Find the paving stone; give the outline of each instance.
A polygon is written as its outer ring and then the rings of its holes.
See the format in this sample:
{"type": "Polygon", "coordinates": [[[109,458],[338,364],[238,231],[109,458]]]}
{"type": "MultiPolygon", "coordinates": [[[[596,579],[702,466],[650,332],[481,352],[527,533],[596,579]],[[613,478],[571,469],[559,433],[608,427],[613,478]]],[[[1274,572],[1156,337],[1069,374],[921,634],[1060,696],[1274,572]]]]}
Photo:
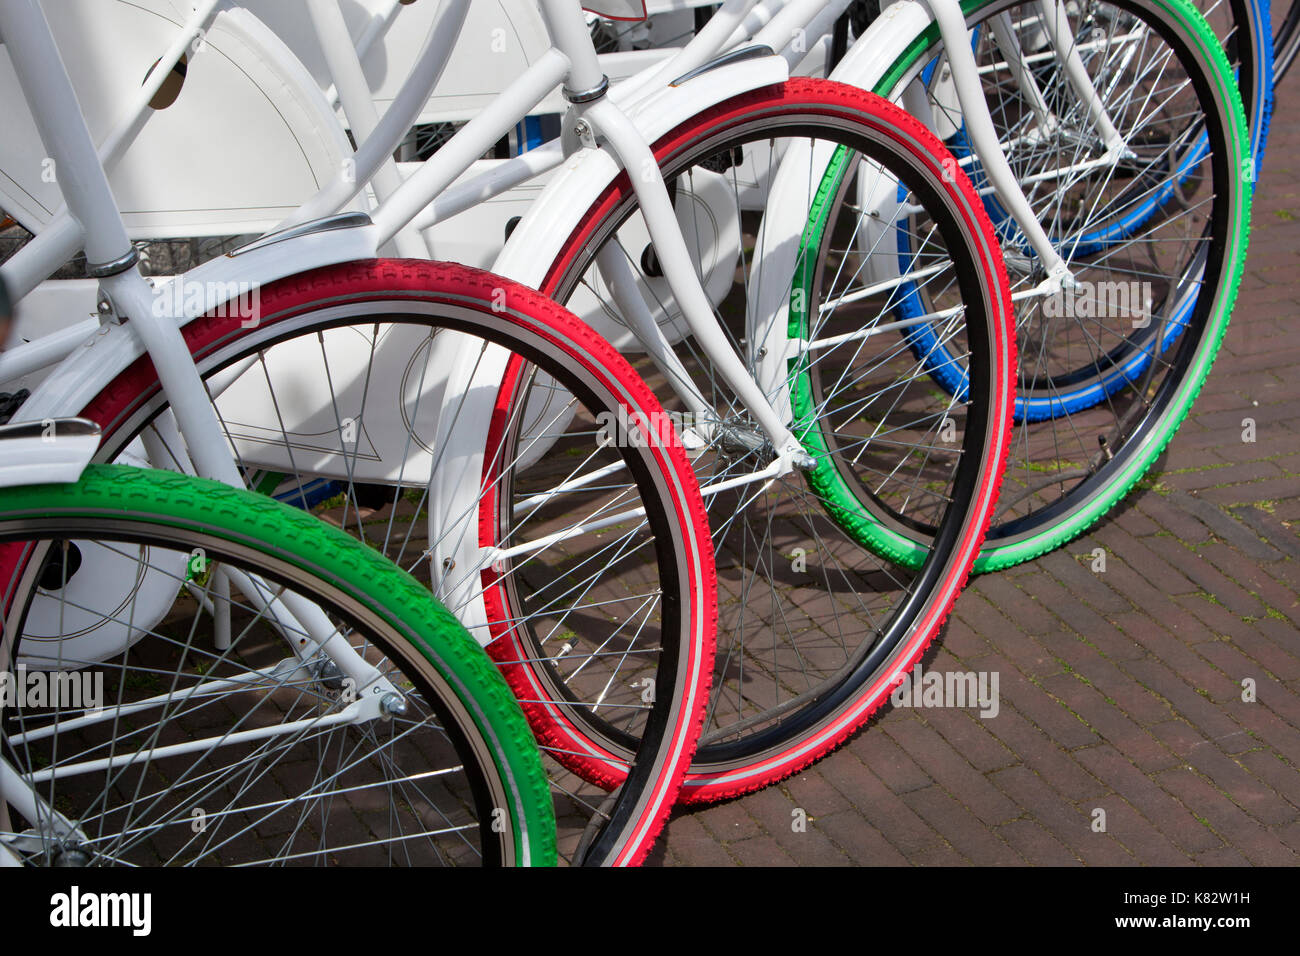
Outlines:
{"type": "Polygon", "coordinates": [[[886,729],[901,746],[909,752],[934,780],[955,797],[976,816],[990,826],[1014,818],[1017,814],[1014,805],[1004,797],[956,750],[932,729],[916,723],[891,725],[886,729]]]}
{"type": "Polygon", "coordinates": [[[1170,766],[1173,761],[1172,755],[1144,729],[1127,716],[1117,705],[1109,702],[1092,687],[1074,675],[1062,675],[1043,683],[1046,689],[1061,700],[1103,739],[1124,748],[1143,769],[1152,770],[1170,766]]]}
{"type": "Polygon", "coordinates": [[[1108,744],[1076,751],[1075,758],[1140,812],[1166,836],[1189,853],[1195,853],[1221,846],[1223,842],[1203,825],[1181,804],[1149,776],[1140,770],[1119,750],[1108,744]]]}
{"type": "Polygon", "coordinates": [[[728,801],[700,810],[695,817],[722,842],[729,844],[735,841],[743,841],[764,833],[762,826],[749,814],[742,801],[728,801]]]}
{"type": "Polygon", "coordinates": [[[1031,860],[1040,865],[1055,866],[1078,866],[1083,864],[1072,851],[1041,826],[1029,819],[1020,819],[1001,826],[997,831],[998,835],[1027,860],[1031,860]]]}
{"type": "Polygon", "coordinates": [[[1175,769],[1159,775],[1159,783],[1181,800],[1194,814],[1203,819],[1229,844],[1257,865],[1280,865],[1293,866],[1300,862],[1300,857],[1265,827],[1234,804],[1193,771],[1184,769],[1175,769]]]}
{"type": "Polygon", "coordinates": [[[1243,728],[1218,706],[1200,694],[1158,660],[1127,662],[1122,668],[1131,674],[1147,688],[1168,700],[1177,715],[1191,722],[1212,739],[1227,738],[1240,732],[1243,728]]]}
{"type": "Polygon", "coordinates": [[[1219,538],[1250,558],[1261,561],[1273,561],[1281,557],[1281,553],[1251,529],[1210,502],[1192,495],[1175,494],[1172,498],[1174,504],[1193,514],[1219,538]]]}
{"type": "Polygon", "coordinates": [[[743,866],[768,867],[793,867],[799,865],[780,846],[775,840],[768,836],[760,836],[729,845],[729,850],[738,863],[743,866]]]}
{"type": "Polygon", "coordinates": [[[1081,765],[1079,755],[1087,753],[1093,748],[1084,747],[1071,751],[1066,751],[1012,708],[1004,707],[997,718],[989,723],[989,728],[1009,748],[1016,752],[1026,766],[1035,772],[1070,801],[1079,802],[1110,792],[1105,785],[1081,765]]]}
{"type": "Polygon", "coordinates": [[[1115,613],[1128,610],[1128,602],[1104,583],[1107,571],[1093,571],[1094,555],[1088,539],[1084,538],[1039,559],[1039,564],[1066,587],[1073,594],[1084,601],[1095,610],[1104,613],[1115,613]]]}
{"type": "Polygon", "coordinates": [[[1126,851],[1106,834],[1092,831],[1092,812],[1095,807],[1104,807],[1109,798],[1101,797],[1085,809],[1081,809],[1066,799],[1035,774],[1025,768],[1012,768],[992,775],[994,781],[998,787],[1027,811],[1032,819],[1041,824],[1085,862],[1094,865],[1120,865],[1129,861],[1126,851]]]}
{"type": "Polygon", "coordinates": [[[817,829],[839,847],[850,860],[857,864],[878,865],[906,865],[908,859],[873,827],[864,825],[862,818],[855,813],[842,811],[817,820],[817,829]]]}
{"type": "Polygon", "coordinates": [[[1296,807],[1280,796],[1264,781],[1244,768],[1187,725],[1180,722],[1170,722],[1154,729],[1155,733],[1183,759],[1188,766],[1198,771],[1208,779],[1216,789],[1225,793],[1236,805],[1266,826],[1285,824],[1296,817],[1296,807]]]}
{"type": "Polygon", "coordinates": [[[933,846],[942,839],[937,833],[863,764],[857,761],[840,759],[837,763],[834,781],[853,805],[860,820],[878,829],[889,842],[910,857],[920,850],[933,846]]]}
{"type": "Polygon", "coordinates": [[[907,794],[903,799],[911,808],[944,836],[953,847],[971,863],[982,866],[1020,864],[1023,860],[991,827],[979,825],[980,821],[964,806],[937,786],[907,794]]]}

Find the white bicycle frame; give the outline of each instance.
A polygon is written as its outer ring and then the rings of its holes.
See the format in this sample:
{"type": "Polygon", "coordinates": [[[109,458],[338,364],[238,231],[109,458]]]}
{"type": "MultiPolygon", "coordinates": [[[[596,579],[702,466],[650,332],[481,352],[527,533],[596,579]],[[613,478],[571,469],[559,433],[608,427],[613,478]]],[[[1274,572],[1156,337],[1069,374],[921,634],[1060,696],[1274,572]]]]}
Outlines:
{"type": "MultiPolygon", "coordinates": [[[[775,463],[740,482],[767,480],[807,461],[786,425],[787,404],[779,393],[771,399],[747,372],[714,319],[647,144],[686,116],[736,93],[781,80],[807,51],[799,39],[828,32],[847,2],[727,0],[692,41],[669,60],[601,96],[606,83],[576,0],[546,0],[540,4],[555,45],[403,183],[392,174],[391,153],[420,111],[447,60],[467,8],[464,0],[446,3],[410,76],[382,118],[375,116],[351,40],[332,0],[307,0],[354,130],[369,132],[354,157],[352,175],[341,174],[283,223],[280,231],[174,280],[218,290],[235,281],[263,283],[310,268],[372,255],[391,239],[404,254],[424,255],[414,233],[555,166],[579,150],[592,156],[597,135],[603,137],[618,167],[651,173],[633,178],[655,249],[687,325],[776,449],[775,463]],[[487,172],[454,182],[554,88],[562,82],[572,100],[561,141],[492,166],[487,172]],[[350,201],[372,180],[381,201],[371,223],[360,217],[325,218],[350,201]],[[748,37],[754,44],[709,63],[709,56],[748,37]],[[689,76],[705,71],[709,81],[690,84],[689,76]],[[782,57],[760,56],[766,49],[781,48],[782,57]],[[681,69],[686,76],[665,84],[681,69]],[[625,103],[636,124],[619,107],[625,103]]],[[[101,333],[95,366],[80,346],[94,320],[0,357],[0,381],[74,349],[83,356],[57,369],[19,411],[20,420],[83,406],[109,376],[138,354],[132,340],[101,333]]],[[[67,257],[78,235],[66,211],[0,271],[20,294],[67,257]]],[[[1002,165],[1007,206],[1016,212],[1049,267],[1049,284],[1069,277],[1027,205],[993,137],[974,137],[991,172],[1002,165]]],[[[218,467],[232,467],[228,450],[213,431],[190,420],[203,412],[175,401],[174,408],[184,434],[203,473],[213,473],[203,457],[219,459],[218,467]]],[[[966,68],[955,62],[959,93],[992,129],[967,42],[948,44],[966,53],[966,68]]],[[[476,488],[475,453],[469,450],[440,482],[430,476],[431,501],[440,502],[446,488],[476,488]]],[[[173,43],[161,64],[178,57],[217,13],[217,0],[206,0],[173,43]]],[[[139,125],[154,84],[148,84],[102,152],[111,160],[139,125]]],[[[675,382],[684,383],[658,327],[642,322],[643,344],[675,382]]],[[[498,262],[498,270],[529,284],[536,263],[498,262]]],[[[168,347],[165,334],[141,332],[149,352],[168,347]]],[[[939,20],[946,32],[966,38],[965,26],[949,17],[939,20]]],[[[481,554],[477,561],[452,560],[470,570],[498,556],[481,554]]],[[[449,382],[443,394],[457,398],[468,382],[449,382]]],[[[464,515],[460,502],[443,502],[444,515],[464,515]]],[[[686,407],[701,411],[702,399],[686,389],[686,407]]],[[[934,0],[939,12],[956,10],[955,0],[934,0]]],[[[206,410],[207,396],[196,391],[187,397],[206,410]]],[[[463,367],[448,350],[447,368],[463,367]]],[[[630,315],[639,315],[636,302],[623,303],[630,315]]],[[[172,361],[184,359],[174,338],[172,361]]],[[[111,316],[115,305],[107,296],[102,307],[111,316]]],[[[221,304],[214,295],[198,312],[221,304]]],[[[525,234],[531,212],[517,230],[525,234]]]]}

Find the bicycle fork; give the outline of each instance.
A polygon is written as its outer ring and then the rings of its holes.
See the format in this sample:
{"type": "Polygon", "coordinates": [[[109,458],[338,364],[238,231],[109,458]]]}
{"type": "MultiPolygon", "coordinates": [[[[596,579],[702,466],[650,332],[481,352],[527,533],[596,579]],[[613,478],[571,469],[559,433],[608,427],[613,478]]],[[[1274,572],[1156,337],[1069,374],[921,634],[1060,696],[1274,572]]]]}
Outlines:
{"type": "MultiPolygon", "coordinates": [[[[959,0],[926,0],[940,31],[968,135],[994,191],[1028,241],[1042,265],[1047,277],[1028,295],[1052,295],[1077,283],[1034,213],[1006,157],[984,97],[980,77],[959,0]]],[[[1038,7],[1047,38],[1059,66],[1079,100],[1086,106],[1088,118],[1107,151],[1101,162],[1113,163],[1130,154],[1127,146],[1111,120],[1087,72],[1069,25],[1062,0],[1039,0],[1038,7]]],[[[1020,89],[1045,134],[1057,125],[1024,59],[1009,16],[1003,13],[991,21],[994,37],[1020,89]]]]}
{"type": "MultiPolygon", "coordinates": [[[[795,467],[807,469],[815,464],[736,353],[718,321],[697,274],[655,156],[632,122],[615,104],[603,98],[591,103],[574,105],[566,116],[566,153],[578,147],[594,148],[598,132],[629,176],[665,279],[692,333],[725,382],[764,432],[777,456],[773,466],[758,473],[750,480],[761,480],[786,474],[795,467]]],[[[712,409],[694,386],[635,287],[632,277],[616,248],[598,258],[598,267],[636,332],[697,419],[705,422],[712,409]]]]}

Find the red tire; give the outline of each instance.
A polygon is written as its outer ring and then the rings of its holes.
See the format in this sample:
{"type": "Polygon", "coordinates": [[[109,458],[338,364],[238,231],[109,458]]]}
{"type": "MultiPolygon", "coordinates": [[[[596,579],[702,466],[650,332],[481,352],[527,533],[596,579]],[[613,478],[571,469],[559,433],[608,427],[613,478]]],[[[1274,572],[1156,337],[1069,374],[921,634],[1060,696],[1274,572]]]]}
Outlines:
{"type": "MultiPolygon", "coordinates": [[[[1014,314],[999,244],[975,189],[940,141],[915,119],[882,98],[845,85],[818,80],[798,79],[737,96],[711,108],[665,135],[652,147],[661,169],[681,174],[707,157],[731,155],[732,143],[761,142],[761,134],[777,139],[782,129],[813,128],[836,134],[864,149],[870,144],[874,160],[887,155],[933,192],[964,244],[958,266],[972,326],[978,325],[983,351],[970,359],[983,375],[982,391],[971,402],[980,405],[982,418],[977,473],[962,476],[974,484],[967,511],[943,525],[948,553],[925,559],[926,593],[900,629],[904,632],[882,660],[853,672],[797,714],[782,716],[782,722],[797,729],[754,750],[700,747],[681,793],[683,803],[706,802],[742,794],[790,776],[840,745],[873,715],[938,634],[972,568],[994,511],[1009,444],[1014,402],[1015,345],[1014,314]]],[[[554,242],[520,226],[511,242],[552,264],[538,288],[562,303],[568,302],[601,245],[628,217],[636,198],[625,172],[603,189],[567,235],[556,235],[554,242]]],[[[716,527],[731,520],[731,513],[712,514],[716,527]]],[[[714,694],[720,693],[722,675],[715,674],[714,694]]],[[[717,660],[722,666],[725,648],[720,644],[717,660]]],[[[728,631],[723,621],[720,642],[728,631]]],[[[510,261],[510,245],[502,259],[510,261]]]]}

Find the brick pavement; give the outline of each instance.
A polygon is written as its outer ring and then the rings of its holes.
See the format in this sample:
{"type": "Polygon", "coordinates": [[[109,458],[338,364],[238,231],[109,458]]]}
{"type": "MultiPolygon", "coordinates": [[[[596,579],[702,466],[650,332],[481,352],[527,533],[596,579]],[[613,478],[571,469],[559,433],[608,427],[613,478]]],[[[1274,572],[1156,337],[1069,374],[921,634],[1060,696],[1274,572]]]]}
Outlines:
{"type": "Polygon", "coordinates": [[[1255,208],[1250,256],[1233,322],[1214,370],[1181,432],[1138,492],[1097,528],[1055,555],[974,582],[960,598],[950,627],[922,663],[932,670],[999,671],[1001,708],[996,718],[981,719],[975,710],[889,708],[840,750],[784,784],[717,806],[677,813],[650,862],[683,865],[1009,864],[1230,865],[1300,863],[1300,444],[1300,373],[1300,328],[1300,125],[1290,122],[1300,101],[1300,69],[1283,84],[1255,208]],[[1094,548],[1108,552],[1105,573],[1089,570],[1094,548]],[[1242,441],[1243,420],[1255,419],[1256,442],[1242,441]],[[1255,681],[1256,701],[1242,701],[1244,678],[1255,681]],[[808,814],[804,832],[791,828],[796,808],[808,814]],[[1093,829],[1098,809],[1105,811],[1105,831],[1093,829]]]}

